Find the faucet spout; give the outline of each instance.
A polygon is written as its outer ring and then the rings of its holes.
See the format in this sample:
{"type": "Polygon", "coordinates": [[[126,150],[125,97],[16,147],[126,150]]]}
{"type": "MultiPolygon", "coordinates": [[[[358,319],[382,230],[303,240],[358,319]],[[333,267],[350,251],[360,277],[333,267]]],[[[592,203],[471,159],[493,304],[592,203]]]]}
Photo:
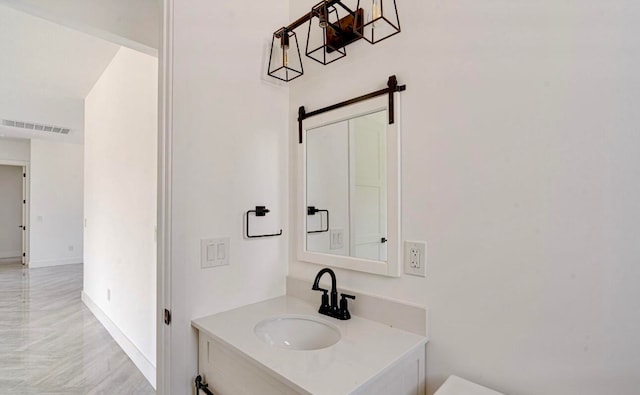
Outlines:
{"type": "Polygon", "coordinates": [[[323,268],[325,269],[320,270],[316,276],[313,285],[312,290],[322,290],[319,286],[319,282],[321,278],[325,273],[329,273],[332,282],[331,285],[331,292],[337,292],[336,287],[336,278],[335,274],[332,269],[327,268],[323,268]]]}
{"type": "Polygon", "coordinates": [[[312,288],[312,290],[321,291],[323,292],[321,304],[318,313],[342,320],[347,320],[351,318],[351,316],[348,309],[347,298],[355,299],[355,296],[342,293],[342,298],[339,307],[337,297],[338,296],[335,273],[330,268],[323,268],[318,273],[315,278],[312,288]],[[329,304],[328,290],[319,287],[319,283],[321,278],[325,273],[329,273],[332,281],[331,286],[331,301],[329,304]]]}
{"type": "Polygon", "coordinates": [[[330,315],[339,310],[338,301],[338,296],[335,273],[330,268],[324,268],[319,271],[315,278],[312,290],[320,290],[325,292],[325,298],[327,291],[319,287],[319,283],[322,276],[326,273],[330,274],[331,280],[330,303],[321,305],[320,313],[324,314],[328,313],[330,315]]]}

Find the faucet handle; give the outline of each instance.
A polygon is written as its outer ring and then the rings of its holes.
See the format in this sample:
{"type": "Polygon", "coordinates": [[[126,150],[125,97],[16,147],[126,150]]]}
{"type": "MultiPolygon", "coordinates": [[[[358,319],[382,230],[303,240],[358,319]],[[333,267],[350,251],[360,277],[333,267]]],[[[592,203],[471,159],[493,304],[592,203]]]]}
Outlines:
{"type": "Polygon", "coordinates": [[[329,298],[328,294],[329,290],[319,287],[314,287],[311,289],[317,291],[321,291],[323,292],[321,300],[321,304],[319,309],[319,313],[321,314],[325,314],[330,311],[329,298]]]}
{"type": "Polygon", "coordinates": [[[339,316],[338,318],[342,320],[347,320],[351,318],[350,311],[349,313],[348,307],[348,303],[347,298],[355,300],[357,298],[353,295],[342,293],[341,293],[339,316]]]}
{"type": "Polygon", "coordinates": [[[348,298],[354,300],[357,298],[353,295],[342,293],[341,294],[341,301],[345,301],[346,303],[346,299],[344,298],[348,298]]]}

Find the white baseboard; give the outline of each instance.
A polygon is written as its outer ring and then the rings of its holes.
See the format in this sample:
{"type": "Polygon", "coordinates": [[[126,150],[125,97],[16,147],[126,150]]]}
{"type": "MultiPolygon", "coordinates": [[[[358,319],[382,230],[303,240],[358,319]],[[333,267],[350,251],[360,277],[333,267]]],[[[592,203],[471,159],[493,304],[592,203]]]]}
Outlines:
{"type": "Polygon", "coordinates": [[[40,268],[44,267],[57,266],[83,263],[83,257],[75,257],[73,258],[69,258],[49,260],[30,260],[28,266],[31,268],[40,268]]]}
{"type": "Polygon", "coordinates": [[[0,259],[21,257],[22,255],[22,251],[18,250],[13,250],[11,251],[0,251],[0,259]]]}
{"type": "Polygon", "coordinates": [[[141,351],[137,347],[100,308],[83,290],[80,297],[82,301],[104,327],[125,353],[132,361],[153,387],[156,388],[156,365],[149,361],[141,351]]]}
{"type": "Polygon", "coordinates": [[[22,262],[21,257],[17,257],[13,258],[0,258],[0,264],[19,264],[22,262]]]}

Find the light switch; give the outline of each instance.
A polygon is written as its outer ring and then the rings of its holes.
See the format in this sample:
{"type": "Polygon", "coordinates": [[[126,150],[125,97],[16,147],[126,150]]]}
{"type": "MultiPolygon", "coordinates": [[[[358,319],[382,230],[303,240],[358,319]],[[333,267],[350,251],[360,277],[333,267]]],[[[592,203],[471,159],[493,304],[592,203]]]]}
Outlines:
{"type": "Polygon", "coordinates": [[[207,261],[212,261],[216,260],[216,254],[217,244],[207,244],[207,261]]]}
{"type": "Polygon", "coordinates": [[[201,239],[201,268],[209,268],[218,266],[229,265],[229,251],[230,239],[227,237],[223,238],[201,239]]]}
{"type": "Polygon", "coordinates": [[[225,250],[226,246],[224,243],[220,243],[218,244],[217,245],[217,253],[216,260],[224,260],[226,256],[225,250]]]}

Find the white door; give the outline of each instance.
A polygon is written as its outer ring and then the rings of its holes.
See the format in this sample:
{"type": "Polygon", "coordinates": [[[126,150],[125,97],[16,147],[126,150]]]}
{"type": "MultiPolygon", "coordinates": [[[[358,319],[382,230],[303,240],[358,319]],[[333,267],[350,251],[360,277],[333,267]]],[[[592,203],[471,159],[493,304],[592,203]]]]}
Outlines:
{"type": "Polygon", "coordinates": [[[386,261],[387,257],[386,236],[387,213],[386,162],[386,138],[385,113],[381,112],[354,119],[349,121],[351,176],[351,196],[350,200],[351,208],[351,256],[381,261],[386,261]]]}

